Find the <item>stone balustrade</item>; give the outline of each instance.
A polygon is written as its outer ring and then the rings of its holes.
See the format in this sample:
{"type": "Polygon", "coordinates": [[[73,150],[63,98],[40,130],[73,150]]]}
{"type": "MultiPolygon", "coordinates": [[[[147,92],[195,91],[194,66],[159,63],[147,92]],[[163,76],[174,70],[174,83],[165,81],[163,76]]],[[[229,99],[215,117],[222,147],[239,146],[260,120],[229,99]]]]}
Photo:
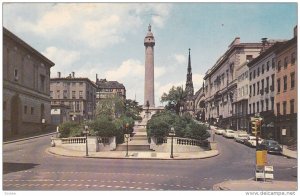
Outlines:
{"type": "Polygon", "coordinates": [[[83,143],[85,144],[86,142],[86,138],[84,137],[70,137],[68,138],[61,138],[62,144],[83,144],[83,143]]]}
{"type": "Polygon", "coordinates": [[[56,138],[52,137],[51,140],[51,146],[54,147],[61,147],[67,149],[79,151],[85,151],[86,149],[86,142],[87,140],[88,149],[90,152],[107,151],[111,151],[116,149],[116,137],[104,137],[88,136],[86,141],[86,137],[78,137],[60,138],[56,138]]]}
{"type": "MultiPolygon", "coordinates": [[[[176,152],[196,152],[201,151],[208,150],[208,142],[193,139],[177,137],[173,137],[173,151],[176,152]]],[[[151,137],[150,149],[154,150],[158,152],[170,152],[171,149],[172,137],[159,138],[151,137]]]]}

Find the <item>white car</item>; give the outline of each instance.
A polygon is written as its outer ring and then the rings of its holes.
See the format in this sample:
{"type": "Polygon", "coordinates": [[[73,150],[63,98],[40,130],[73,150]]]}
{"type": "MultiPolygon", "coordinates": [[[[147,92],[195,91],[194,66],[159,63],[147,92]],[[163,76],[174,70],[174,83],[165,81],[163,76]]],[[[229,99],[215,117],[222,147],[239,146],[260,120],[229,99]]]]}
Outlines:
{"type": "Polygon", "coordinates": [[[223,136],[227,138],[234,138],[235,134],[235,131],[234,131],[230,129],[226,129],[223,133],[223,136]]]}
{"type": "MultiPolygon", "coordinates": [[[[252,147],[256,147],[256,137],[254,136],[248,136],[248,137],[245,141],[244,143],[249,146],[252,147]]],[[[260,138],[258,138],[258,144],[261,144],[263,140],[260,138]]]]}
{"type": "Polygon", "coordinates": [[[246,133],[237,133],[236,135],[235,133],[234,139],[235,141],[240,143],[244,143],[247,138],[248,140],[248,136],[250,136],[246,133]]]}
{"type": "Polygon", "coordinates": [[[215,132],[215,134],[222,135],[224,131],[225,133],[225,130],[223,129],[216,129],[215,132]]]}

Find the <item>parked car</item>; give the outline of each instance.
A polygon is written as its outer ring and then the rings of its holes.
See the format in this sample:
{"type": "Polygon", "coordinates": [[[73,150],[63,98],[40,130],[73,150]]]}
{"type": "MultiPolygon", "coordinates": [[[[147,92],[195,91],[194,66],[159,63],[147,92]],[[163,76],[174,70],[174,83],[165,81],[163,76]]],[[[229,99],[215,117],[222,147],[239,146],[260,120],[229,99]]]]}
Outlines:
{"type": "Polygon", "coordinates": [[[245,139],[246,141],[249,135],[246,133],[237,133],[234,137],[234,139],[236,142],[243,143],[245,142],[245,139]]]}
{"type": "Polygon", "coordinates": [[[260,149],[264,149],[267,150],[268,153],[273,153],[280,154],[282,153],[282,149],[278,142],[273,140],[264,140],[259,146],[260,149]]]}
{"type": "Polygon", "coordinates": [[[221,128],[215,130],[215,134],[222,135],[224,131],[225,133],[225,130],[223,129],[219,129],[221,128]]]}
{"type": "Polygon", "coordinates": [[[223,136],[227,138],[234,138],[235,132],[234,131],[230,129],[226,129],[223,133],[223,136]]]}
{"type": "MultiPolygon", "coordinates": [[[[245,140],[244,144],[251,147],[256,147],[256,136],[247,136],[249,137],[245,140]]],[[[260,138],[258,138],[258,144],[261,144],[263,140],[260,138]]]]}

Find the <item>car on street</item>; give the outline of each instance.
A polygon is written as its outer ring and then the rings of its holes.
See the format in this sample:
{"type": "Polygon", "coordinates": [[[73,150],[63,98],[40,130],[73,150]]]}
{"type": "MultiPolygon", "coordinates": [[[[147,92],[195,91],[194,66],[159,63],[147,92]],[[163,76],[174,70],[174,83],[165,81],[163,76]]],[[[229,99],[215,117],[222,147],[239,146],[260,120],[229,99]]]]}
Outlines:
{"type": "Polygon", "coordinates": [[[236,132],[230,129],[226,129],[223,133],[223,137],[230,138],[234,138],[235,133],[236,132]]]}
{"type": "Polygon", "coordinates": [[[278,142],[273,140],[264,140],[259,146],[260,149],[268,150],[266,151],[269,153],[281,154],[282,153],[282,149],[278,142]]]}
{"type": "Polygon", "coordinates": [[[238,133],[234,136],[234,140],[239,143],[244,143],[246,139],[247,139],[249,135],[246,133],[238,133]]]}
{"type": "MultiPolygon", "coordinates": [[[[256,137],[254,136],[248,136],[246,140],[244,142],[245,145],[252,147],[256,147],[256,137]]],[[[260,138],[258,138],[258,144],[262,144],[261,143],[263,140],[260,138]]]]}
{"type": "Polygon", "coordinates": [[[225,130],[223,129],[218,128],[218,129],[215,130],[215,134],[222,135],[224,131],[225,133],[225,130]]]}

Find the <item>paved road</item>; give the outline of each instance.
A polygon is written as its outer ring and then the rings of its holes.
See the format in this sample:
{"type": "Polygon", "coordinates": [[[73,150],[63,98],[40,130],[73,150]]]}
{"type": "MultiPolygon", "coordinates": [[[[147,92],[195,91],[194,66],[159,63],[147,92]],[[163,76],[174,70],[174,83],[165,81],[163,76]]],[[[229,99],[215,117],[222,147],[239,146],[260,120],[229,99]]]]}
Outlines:
{"type": "MultiPolygon", "coordinates": [[[[55,156],[45,152],[46,148],[50,146],[50,136],[46,136],[29,140],[3,145],[3,159],[4,163],[3,180],[3,190],[211,190],[214,184],[228,180],[251,179],[254,175],[253,171],[255,163],[255,149],[236,143],[230,139],[226,139],[221,136],[215,136],[219,146],[220,155],[214,158],[195,160],[118,160],[101,159],[71,158],[55,156]]],[[[297,181],[297,160],[274,155],[268,155],[269,164],[274,166],[276,180],[282,180],[297,181]]]]}

